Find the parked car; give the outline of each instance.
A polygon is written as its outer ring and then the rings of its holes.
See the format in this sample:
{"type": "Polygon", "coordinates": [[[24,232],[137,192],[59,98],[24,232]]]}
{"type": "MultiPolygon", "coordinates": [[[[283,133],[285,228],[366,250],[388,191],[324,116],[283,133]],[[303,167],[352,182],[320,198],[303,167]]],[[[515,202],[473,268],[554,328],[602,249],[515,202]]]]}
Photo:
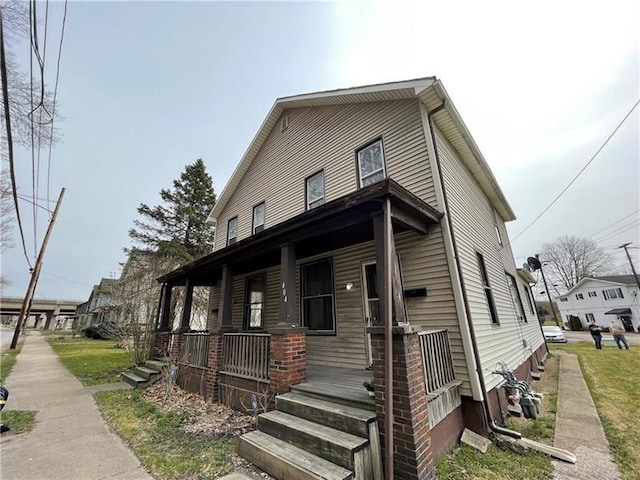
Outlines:
{"type": "Polygon", "coordinates": [[[543,326],[542,328],[545,341],[555,343],[567,343],[567,339],[563,331],[560,327],[556,326],[543,326]]]}

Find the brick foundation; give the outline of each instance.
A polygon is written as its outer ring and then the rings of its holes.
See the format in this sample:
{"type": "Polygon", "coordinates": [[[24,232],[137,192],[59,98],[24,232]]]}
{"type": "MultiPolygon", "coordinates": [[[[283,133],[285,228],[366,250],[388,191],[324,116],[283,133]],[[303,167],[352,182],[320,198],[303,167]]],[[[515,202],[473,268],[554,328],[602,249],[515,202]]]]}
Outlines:
{"type": "Polygon", "coordinates": [[[289,391],[290,386],[306,381],[306,328],[274,328],[269,333],[271,334],[270,343],[269,376],[271,383],[271,390],[278,394],[285,393],[289,391]]]}
{"type": "Polygon", "coordinates": [[[206,372],[207,384],[205,399],[210,399],[214,402],[220,402],[219,387],[220,370],[222,369],[223,353],[223,332],[218,332],[216,333],[211,333],[209,338],[208,355],[208,363],[206,372]]]}
{"type": "MultiPolygon", "coordinates": [[[[434,478],[435,472],[431,444],[431,437],[429,429],[425,380],[422,367],[422,355],[417,331],[409,327],[393,327],[393,383],[394,447],[394,477],[408,480],[422,480],[434,478]]],[[[383,454],[385,449],[385,373],[384,336],[382,327],[371,327],[375,391],[375,400],[383,454]]]]}
{"type": "Polygon", "coordinates": [[[169,356],[172,363],[177,365],[181,354],[182,336],[182,332],[171,332],[172,338],[172,344],[171,342],[170,352],[169,356]]]}
{"type": "Polygon", "coordinates": [[[169,357],[169,346],[171,338],[171,332],[167,331],[161,332],[155,332],[154,334],[152,354],[154,356],[165,357],[169,357]]]}

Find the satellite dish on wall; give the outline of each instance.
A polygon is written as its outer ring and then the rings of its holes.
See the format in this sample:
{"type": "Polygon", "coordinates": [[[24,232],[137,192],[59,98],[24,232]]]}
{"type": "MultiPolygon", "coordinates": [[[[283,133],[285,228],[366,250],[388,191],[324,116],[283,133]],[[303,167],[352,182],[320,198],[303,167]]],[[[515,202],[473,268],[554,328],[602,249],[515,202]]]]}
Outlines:
{"type": "Polygon", "coordinates": [[[534,271],[539,270],[541,267],[541,263],[537,258],[533,257],[528,257],[527,259],[527,263],[531,268],[534,271]]]}
{"type": "Polygon", "coordinates": [[[528,263],[524,263],[522,266],[525,271],[530,272],[532,271],[530,265],[528,263]]]}

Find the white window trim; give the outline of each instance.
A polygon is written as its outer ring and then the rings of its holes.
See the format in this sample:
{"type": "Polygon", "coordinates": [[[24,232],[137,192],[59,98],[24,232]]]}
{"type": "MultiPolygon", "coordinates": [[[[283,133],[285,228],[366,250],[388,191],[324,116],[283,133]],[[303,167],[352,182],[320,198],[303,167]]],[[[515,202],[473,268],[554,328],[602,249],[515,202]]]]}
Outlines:
{"type": "Polygon", "coordinates": [[[231,218],[230,218],[227,223],[227,240],[226,245],[229,246],[237,242],[237,235],[238,221],[238,217],[236,216],[231,218]],[[236,225],[236,232],[234,236],[232,238],[230,235],[231,230],[229,228],[232,221],[234,221],[235,219],[236,225]],[[233,239],[233,242],[230,241],[233,239]]]}
{"type": "Polygon", "coordinates": [[[253,207],[252,216],[252,235],[253,235],[260,232],[256,232],[256,228],[260,227],[261,226],[263,227],[261,231],[263,231],[265,227],[266,215],[266,209],[265,202],[261,202],[253,207]],[[263,214],[262,223],[258,224],[255,223],[256,219],[256,209],[261,206],[263,207],[263,214]]]}
{"type": "Polygon", "coordinates": [[[325,187],[324,170],[320,170],[305,179],[306,208],[306,210],[311,210],[311,209],[324,204],[325,196],[325,187]],[[312,199],[310,197],[310,193],[309,184],[310,180],[314,178],[320,174],[322,178],[322,196],[312,199]],[[314,206],[310,206],[314,203],[318,202],[318,201],[322,200],[322,203],[314,206]]]}
{"type": "Polygon", "coordinates": [[[359,188],[364,188],[364,180],[377,174],[382,171],[383,175],[383,178],[387,178],[386,165],[386,160],[384,151],[384,147],[382,139],[378,139],[360,148],[356,152],[356,156],[358,172],[359,184],[359,188]],[[362,174],[360,159],[360,153],[368,148],[372,147],[379,142],[381,153],[382,163],[382,167],[364,176],[362,174]]]}

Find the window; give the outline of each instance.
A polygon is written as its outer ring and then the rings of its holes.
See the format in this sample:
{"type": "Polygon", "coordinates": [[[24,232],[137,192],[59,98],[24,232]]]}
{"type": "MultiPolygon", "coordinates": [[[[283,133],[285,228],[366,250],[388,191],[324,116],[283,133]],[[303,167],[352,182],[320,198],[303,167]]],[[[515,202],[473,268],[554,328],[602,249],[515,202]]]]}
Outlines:
{"type": "Polygon", "coordinates": [[[481,253],[477,252],[477,259],[486,300],[488,306],[492,324],[498,325],[499,323],[495,305],[492,293],[492,290],[490,286],[487,272],[483,256],[481,253]]]}
{"type": "Polygon", "coordinates": [[[264,230],[265,214],[265,206],[264,201],[253,208],[253,215],[252,234],[258,233],[264,230]]]}
{"type": "Polygon", "coordinates": [[[560,302],[566,302],[568,301],[567,297],[560,297],[560,302]]]}
{"type": "Polygon", "coordinates": [[[498,243],[501,246],[503,246],[503,242],[501,237],[500,230],[497,224],[494,224],[495,231],[498,243]]]}
{"type": "Polygon", "coordinates": [[[289,124],[289,117],[287,116],[283,116],[281,122],[281,131],[284,131],[288,128],[289,124]]]}
{"type": "Polygon", "coordinates": [[[382,140],[377,140],[372,143],[362,148],[357,151],[357,161],[360,187],[364,187],[380,181],[386,177],[384,159],[382,140]]]}
{"type": "Polygon", "coordinates": [[[530,286],[526,284],[523,284],[525,291],[527,295],[525,297],[527,301],[528,307],[531,314],[534,314],[534,302],[530,286]]]}
{"type": "Polygon", "coordinates": [[[582,293],[578,293],[580,294],[576,294],[575,296],[577,300],[581,300],[585,298],[584,297],[582,293]]]}
{"type": "Polygon", "coordinates": [[[512,301],[516,314],[518,321],[526,321],[524,310],[519,290],[517,286],[516,279],[510,274],[505,272],[511,296],[512,301]]]}
{"type": "Polygon", "coordinates": [[[591,297],[597,297],[597,292],[593,291],[589,291],[591,292],[588,292],[588,296],[591,297]]]}
{"type": "Polygon", "coordinates": [[[595,318],[593,314],[591,313],[587,313],[585,314],[587,322],[595,321],[595,318]]]}
{"type": "Polygon", "coordinates": [[[251,330],[262,329],[264,326],[264,312],[266,300],[266,275],[260,275],[258,276],[248,277],[246,281],[245,292],[244,325],[245,330],[251,330]]]}
{"type": "Polygon", "coordinates": [[[234,217],[228,221],[227,238],[227,246],[231,245],[235,243],[236,243],[237,233],[237,224],[238,220],[236,215],[236,217],[234,217]]]}
{"type": "Polygon", "coordinates": [[[605,300],[613,299],[618,298],[623,299],[624,297],[621,288],[615,288],[613,289],[603,290],[603,295],[605,300]]]}
{"type": "Polygon", "coordinates": [[[324,204],[324,175],[323,171],[320,171],[306,179],[306,209],[308,210],[324,204]]]}
{"type": "Polygon", "coordinates": [[[318,261],[306,264],[301,266],[302,296],[301,294],[303,325],[313,332],[335,332],[334,303],[334,291],[333,270],[331,258],[318,261]]]}

